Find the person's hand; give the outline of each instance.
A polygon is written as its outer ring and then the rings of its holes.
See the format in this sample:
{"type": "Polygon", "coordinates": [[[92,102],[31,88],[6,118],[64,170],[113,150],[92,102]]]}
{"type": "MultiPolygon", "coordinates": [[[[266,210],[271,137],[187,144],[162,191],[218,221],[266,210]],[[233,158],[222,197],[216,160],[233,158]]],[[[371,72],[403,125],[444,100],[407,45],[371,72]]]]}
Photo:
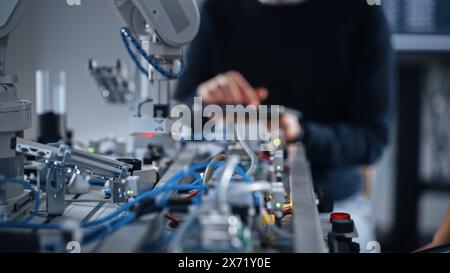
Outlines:
{"type": "Polygon", "coordinates": [[[435,234],[432,242],[419,250],[419,251],[441,246],[450,244],[450,207],[447,214],[447,215],[444,221],[435,234]]]}
{"type": "Polygon", "coordinates": [[[432,244],[435,246],[440,246],[448,244],[450,244],[450,207],[447,214],[447,215],[444,221],[434,236],[432,244]]]}
{"type": "Polygon", "coordinates": [[[267,99],[268,95],[268,90],[265,88],[253,88],[239,72],[232,71],[227,73],[219,75],[200,85],[197,91],[197,95],[202,98],[205,104],[243,105],[250,105],[259,106],[261,102],[267,99]]]}
{"type": "Polygon", "coordinates": [[[280,128],[284,134],[285,139],[288,143],[297,140],[300,136],[302,129],[298,119],[296,116],[291,114],[286,113],[281,116],[280,121],[280,128]]]}

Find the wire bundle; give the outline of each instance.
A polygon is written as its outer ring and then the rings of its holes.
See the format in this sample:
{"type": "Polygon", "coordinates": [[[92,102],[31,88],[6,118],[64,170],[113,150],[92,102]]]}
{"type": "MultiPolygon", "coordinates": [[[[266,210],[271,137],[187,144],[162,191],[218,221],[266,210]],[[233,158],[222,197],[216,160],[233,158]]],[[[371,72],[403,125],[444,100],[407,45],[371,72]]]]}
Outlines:
{"type": "MultiPolygon", "coordinates": [[[[9,179],[6,179],[0,180],[0,185],[14,184],[22,186],[24,189],[28,189],[32,192],[35,205],[34,204],[34,209],[33,209],[28,217],[21,221],[18,225],[26,224],[27,223],[35,216],[38,211],[40,207],[40,196],[38,191],[30,184],[25,181],[18,179],[13,178],[9,179]]],[[[0,227],[2,227],[2,224],[0,224],[0,227]]]]}
{"type": "MultiPolygon", "coordinates": [[[[173,192],[186,191],[193,191],[188,196],[197,200],[201,200],[202,193],[206,190],[206,184],[199,173],[209,167],[216,170],[224,165],[224,162],[213,162],[208,161],[195,164],[190,167],[183,169],[166,182],[164,186],[152,190],[144,193],[119,208],[109,215],[93,221],[82,223],[80,227],[88,230],[83,235],[83,243],[91,243],[103,239],[107,236],[112,234],[136,220],[136,213],[129,211],[133,208],[140,202],[152,198],[160,197],[157,203],[159,207],[164,208],[168,203],[170,196],[173,192]],[[189,176],[194,177],[195,181],[190,184],[179,184],[181,180],[189,176]]],[[[9,179],[7,180],[0,180],[0,185],[11,183],[18,184],[32,191],[34,196],[35,204],[35,208],[32,212],[26,219],[19,223],[8,223],[0,224],[0,228],[15,229],[46,230],[60,230],[61,226],[54,224],[30,224],[29,221],[34,217],[40,206],[39,192],[33,188],[30,184],[25,181],[18,179],[9,179]]],[[[252,182],[252,178],[246,174],[242,167],[237,166],[235,171],[245,182],[252,182]]]]}
{"type": "Polygon", "coordinates": [[[180,61],[180,70],[178,73],[174,73],[165,69],[159,64],[157,59],[149,55],[141,46],[137,40],[133,35],[130,29],[126,27],[121,29],[121,36],[125,46],[131,58],[141,72],[149,77],[149,71],[141,63],[138,57],[131,48],[130,42],[134,46],[137,52],[152,66],[161,74],[167,78],[173,80],[178,79],[185,73],[186,67],[183,61],[180,61]]]}
{"type": "MultiPolygon", "coordinates": [[[[161,194],[165,193],[169,193],[176,191],[187,191],[194,190],[201,191],[205,189],[205,188],[199,180],[190,185],[176,185],[179,181],[188,175],[193,175],[197,178],[201,176],[197,172],[206,168],[207,162],[193,165],[191,167],[181,171],[167,182],[165,186],[144,193],[128,203],[120,207],[112,213],[99,219],[81,224],[81,228],[92,229],[92,230],[87,231],[83,237],[83,242],[87,243],[102,239],[107,236],[115,232],[121,228],[132,222],[136,219],[136,215],[128,211],[140,202],[147,199],[156,197],[161,194]]],[[[29,222],[36,214],[40,206],[40,201],[39,192],[33,188],[34,187],[25,181],[18,179],[9,179],[5,180],[0,180],[0,185],[5,184],[17,184],[29,189],[33,192],[35,204],[35,208],[29,216],[19,223],[6,223],[0,224],[0,228],[15,229],[48,230],[58,230],[62,228],[58,225],[52,224],[30,224],[29,222]]]]}

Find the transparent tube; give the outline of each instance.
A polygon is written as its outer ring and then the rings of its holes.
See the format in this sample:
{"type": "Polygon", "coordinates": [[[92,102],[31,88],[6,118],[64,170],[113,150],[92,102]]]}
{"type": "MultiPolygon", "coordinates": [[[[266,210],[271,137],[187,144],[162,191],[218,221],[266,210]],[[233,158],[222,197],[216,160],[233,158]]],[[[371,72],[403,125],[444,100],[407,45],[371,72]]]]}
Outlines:
{"type": "Polygon", "coordinates": [[[53,112],[58,115],[65,115],[66,113],[66,74],[63,70],[57,74],[53,88],[53,112]]]}
{"type": "Polygon", "coordinates": [[[53,78],[53,84],[51,89],[50,84],[50,75],[49,71],[45,70],[38,70],[36,73],[36,111],[37,115],[43,115],[49,113],[60,115],[65,115],[67,106],[66,105],[66,74],[63,70],[55,75],[57,76],[53,78]]]}
{"type": "Polygon", "coordinates": [[[39,70],[37,71],[36,72],[36,111],[37,115],[42,115],[51,111],[50,94],[50,78],[49,71],[39,70]]]}

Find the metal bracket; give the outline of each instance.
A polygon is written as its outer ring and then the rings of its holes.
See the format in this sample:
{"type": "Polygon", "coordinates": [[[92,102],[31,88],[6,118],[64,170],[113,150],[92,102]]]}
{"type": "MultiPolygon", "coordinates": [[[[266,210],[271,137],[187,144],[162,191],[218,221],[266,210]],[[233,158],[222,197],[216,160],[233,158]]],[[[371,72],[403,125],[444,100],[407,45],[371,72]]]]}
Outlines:
{"type": "Polygon", "coordinates": [[[61,165],[49,164],[49,168],[46,180],[46,206],[47,214],[51,216],[55,216],[62,215],[65,209],[65,201],[66,179],[65,168],[61,165]]]}

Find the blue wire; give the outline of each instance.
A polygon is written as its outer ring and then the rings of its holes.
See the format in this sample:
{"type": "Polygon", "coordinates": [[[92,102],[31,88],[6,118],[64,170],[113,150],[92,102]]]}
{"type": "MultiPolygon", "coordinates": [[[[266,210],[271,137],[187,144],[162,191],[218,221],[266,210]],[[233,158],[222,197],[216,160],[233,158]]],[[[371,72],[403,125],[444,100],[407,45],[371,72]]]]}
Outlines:
{"type": "Polygon", "coordinates": [[[198,163],[194,164],[188,168],[182,170],[174,176],[167,182],[165,186],[144,193],[137,197],[132,201],[122,206],[112,213],[100,219],[82,224],[82,227],[85,228],[93,227],[110,221],[119,216],[123,213],[127,211],[135,205],[141,201],[146,199],[154,197],[162,193],[173,191],[194,190],[202,190],[205,188],[203,186],[189,185],[180,185],[175,188],[175,184],[180,180],[193,172],[198,171],[204,169],[209,165],[209,161],[205,161],[198,163]]]}
{"type": "Polygon", "coordinates": [[[203,179],[198,172],[192,171],[191,170],[190,175],[191,175],[197,179],[198,180],[203,180],[203,179]]]}
{"type": "Polygon", "coordinates": [[[28,189],[33,193],[33,197],[35,205],[34,206],[34,210],[31,211],[30,215],[19,223],[20,224],[24,224],[29,222],[36,214],[40,207],[40,199],[39,192],[35,190],[33,186],[29,183],[23,180],[18,179],[14,178],[9,178],[11,179],[6,179],[0,180],[0,185],[11,184],[17,184],[22,186],[27,189],[28,189]]]}
{"type": "MultiPolygon", "coordinates": [[[[134,212],[122,217],[118,217],[123,213],[127,212],[131,208],[142,200],[153,197],[166,192],[193,190],[199,190],[200,192],[193,200],[194,204],[198,204],[201,202],[202,192],[206,189],[203,185],[203,180],[198,172],[204,169],[209,165],[209,161],[199,163],[195,164],[188,168],[181,171],[171,178],[163,187],[144,193],[107,216],[91,222],[80,225],[84,228],[97,227],[83,236],[83,243],[90,243],[104,238],[114,233],[135,220],[136,218],[134,212]],[[190,185],[177,185],[178,181],[189,175],[193,176],[197,179],[190,185]]],[[[13,179],[5,181],[0,180],[0,184],[9,183],[14,183],[19,184],[29,189],[33,192],[36,201],[36,209],[25,221],[18,224],[0,224],[0,228],[25,229],[58,230],[60,226],[53,224],[27,224],[26,222],[32,219],[40,205],[39,194],[31,185],[21,180],[13,179]]],[[[243,178],[245,182],[250,183],[254,180],[247,175],[242,167],[238,166],[235,171],[239,175],[243,178]]],[[[165,236],[149,244],[150,247],[155,247],[165,243],[171,240],[172,236],[165,236]]],[[[168,201],[169,193],[161,199],[164,206],[168,201]]],[[[224,162],[217,162],[211,166],[217,168],[223,166],[224,162]]],[[[259,202],[256,194],[254,195],[255,203],[259,202]]]]}
{"type": "MultiPolygon", "coordinates": [[[[102,230],[105,228],[105,223],[108,223],[113,226],[119,221],[119,228],[125,225],[131,221],[129,218],[125,218],[126,216],[116,219],[115,218],[126,212],[131,208],[141,201],[145,199],[154,197],[162,193],[177,191],[196,190],[200,190],[200,194],[194,199],[195,203],[199,203],[201,200],[201,192],[206,189],[202,183],[202,178],[196,172],[203,170],[209,165],[209,161],[204,161],[206,162],[197,163],[181,171],[171,178],[164,186],[145,193],[137,197],[132,201],[119,208],[114,212],[109,215],[91,222],[83,223],[80,227],[87,228],[103,225],[90,233],[93,234],[102,230]],[[180,180],[188,175],[192,175],[198,179],[191,184],[189,185],[176,185],[180,180]],[[124,218],[125,224],[123,224],[120,220],[124,218]]],[[[22,223],[20,224],[2,224],[0,227],[7,228],[38,229],[58,229],[59,225],[53,225],[49,224],[45,225],[34,225],[22,223]]],[[[242,167],[237,167],[236,172],[247,182],[252,182],[252,178],[246,175],[242,167]]],[[[22,185],[33,190],[33,192],[39,194],[29,184],[24,181],[19,180],[18,184],[22,185]]],[[[167,202],[169,194],[168,194],[161,199],[163,204],[167,202]]],[[[212,166],[222,166],[224,162],[218,162],[212,166]]],[[[38,201],[37,205],[40,205],[40,201],[37,197],[36,200],[38,201]]]]}
{"type": "Polygon", "coordinates": [[[167,191],[173,191],[178,190],[176,191],[191,190],[201,190],[205,188],[203,186],[181,185],[177,186],[171,185],[155,189],[151,191],[144,193],[128,203],[119,208],[112,213],[104,217],[91,222],[83,223],[81,226],[84,228],[88,228],[103,224],[110,221],[119,216],[123,213],[127,211],[135,205],[145,199],[154,197],[158,195],[167,191]]]}
{"type": "MultiPolygon", "coordinates": [[[[202,182],[201,178],[196,180],[192,185],[176,185],[177,182],[184,177],[190,174],[196,177],[201,177],[194,172],[206,168],[209,162],[203,162],[195,164],[189,168],[181,171],[169,180],[166,186],[144,193],[109,215],[100,219],[80,225],[84,228],[97,227],[83,236],[84,243],[88,243],[97,240],[101,239],[115,232],[135,220],[135,214],[131,213],[125,216],[115,219],[116,218],[144,199],[156,196],[167,191],[205,190],[205,188],[201,182],[202,182]]],[[[0,228],[23,229],[56,230],[60,229],[60,225],[50,224],[26,224],[26,221],[18,224],[0,224],[0,228]]],[[[36,206],[38,209],[40,205],[39,194],[29,184],[24,181],[18,180],[8,180],[7,183],[16,183],[30,189],[35,193],[36,206]]],[[[0,179],[1,184],[6,183],[6,181],[1,181],[0,179]]]]}
{"type": "Polygon", "coordinates": [[[203,169],[207,167],[208,163],[207,161],[195,164],[188,168],[183,170],[178,173],[168,181],[164,187],[158,188],[144,193],[137,197],[132,201],[126,204],[119,208],[114,212],[109,215],[97,220],[81,224],[83,228],[87,228],[102,224],[108,222],[112,220],[121,214],[127,211],[142,200],[156,196],[167,191],[180,190],[184,190],[182,189],[188,190],[192,189],[193,190],[197,189],[196,187],[185,185],[186,188],[181,187],[178,189],[172,188],[179,180],[186,176],[193,171],[197,171],[203,169]]]}
{"type": "Polygon", "coordinates": [[[148,55],[133,35],[129,28],[125,27],[121,29],[121,36],[127,50],[130,56],[137,66],[141,72],[148,76],[150,71],[143,67],[137,56],[135,55],[130,46],[130,41],[141,56],[161,74],[167,78],[172,80],[180,78],[184,73],[186,69],[183,61],[180,61],[181,64],[179,73],[174,73],[170,71],[166,70],[159,65],[156,59],[148,55]]]}
{"type": "MultiPolygon", "coordinates": [[[[198,170],[208,165],[205,163],[200,163],[192,166],[192,167],[182,171],[176,176],[169,180],[168,185],[142,194],[142,195],[137,197],[132,201],[119,208],[119,209],[109,215],[97,220],[90,222],[82,224],[82,228],[88,228],[103,224],[108,222],[119,216],[123,213],[127,211],[142,200],[156,196],[161,193],[168,191],[172,191],[179,190],[177,191],[192,190],[202,190],[205,188],[200,185],[183,185],[175,186],[173,183],[180,179],[187,173],[191,173],[192,170],[198,170]]],[[[25,229],[57,229],[60,227],[58,225],[46,224],[38,225],[40,224],[25,224],[28,222],[25,221],[18,224],[0,224],[0,228],[25,229]]],[[[23,186],[32,190],[35,195],[36,204],[36,208],[39,208],[40,204],[39,194],[29,184],[24,181],[15,179],[11,179],[7,180],[0,180],[0,184],[13,183],[19,184],[23,186]]],[[[36,212],[34,212],[30,219],[33,217],[36,212]]]]}
{"type": "Polygon", "coordinates": [[[91,178],[88,182],[90,185],[95,186],[105,186],[106,182],[106,181],[101,179],[91,178]]]}
{"type": "MultiPolygon", "coordinates": [[[[205,161],[203,162],[197,163],[188,168],[181,171],[174,176],[168,181],[167,180],[166,185],[173,185],[177,183],[182,179],[185,177],[201,170],[204,170],[210,163],[209,161],[205,161]]],[[[170,197],[170,193],[166,193],[161,199],[162,200],[160,204],[159,205],[163,207],[165,207],[170,197]]],[[[198,179],[202,179],[203,180],[200,175],[192,175],[194,176],[198,179]]]]}
{"type": "Polygon", "coordinates": [[[103,238],[116,232],[136,219],[135,213],[131,213],[129,214],[97,228],[87,233],[83,236],[83,241],[82,241],[84,244],[91,243],[95,241],[103,239],[103,238]]]}
{"type": "Polygon", "coordinates": [[[134,53],[131,48],[129,43],[127,39],[128,39],[124,32],[124,30],[121,30],[121,34],[122,40],[129,54],[129,55],[135,64],[141,72],[142,73],[148,77],[149,73],[149,71],[143,66],[138,58],[134,53]]]}
{"type": "MultiPolygon", "coordinates": [[[[189,190],[196,190],[191,187],[197,186],[200,189],[206,189],[203,185],[203,179],[201,178],[199,179],[198,179],[191,184],[187,185],[179,185],[180,188],[176,189],[179,191],[184,191],[184,189],[189,190]],[[183,186],[187,186],[185,188],[181,187],[183,186]]],[[[170,197],[170,193],[168,194],[167,194],[163,197],[162,197],[158,203],[158,206],[162,208],[166,207],[169,201],[170,197]]],[[[173,187],[175,186],[170,186],[173,187]]]]}
{"type": "MultiPolygon", "coordinates": [[[[94,226],[99,224],[101,222],[105,223],[112,219],[113,220],[107,224],[104,224],[87,233],[83,238],[83,243],[90,243],[94,241],[100,240],[114,233],[125,226],[134,221],[136,217],[134,213],[131,213],[118,219],[114,218],[120,214],[125,211],[125,207],[132,206],[139,201],[135,199],[120,209],[104,218],[85,224],[83,226],[88,228],[89,224],[94,226]]],[[[165,188],[161,188],[160,191],[171,190],[180,190],[201,189],[205,187],[200,186],[181,185],[177,186],[173,186],[165,188]]],[[[143,199],[144,198],[150,197],[150,195],[157,195],[158,190],[154,190],[146,194],[139,196],[143,199]]]]}

